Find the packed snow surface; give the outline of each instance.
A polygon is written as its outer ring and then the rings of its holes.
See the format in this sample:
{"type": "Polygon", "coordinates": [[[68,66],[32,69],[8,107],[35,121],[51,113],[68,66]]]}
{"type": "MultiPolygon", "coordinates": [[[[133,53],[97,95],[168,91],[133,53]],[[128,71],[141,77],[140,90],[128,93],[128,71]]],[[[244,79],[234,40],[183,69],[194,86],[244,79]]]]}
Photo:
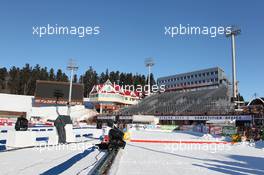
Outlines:
{"type": "MultiPolygon", "coordinates": [[[[192,144],[144,143],[128,142],[124,150],[122,149],[118,157],[111,168],[114,171],[109,171],[113,174],[122,175],[148,174],[150,175],[181,174],[237,174],[241,175],[252,174],[264,174],[264,146],[263,142],[251,143],[223,144],[192,144]]],[[[14,151],[0,152],[0,163],[1,175],[11,175],[24,174],[29,175],[42,174],[46,175],[63,174],[68,175],[77,174],[87,174],[104,154],[92,146],[100,140],[92,140],[84,143],[73,143],[62,146],[28,148],[14,151]]],[[[221,141],[226,138],[192,132],[175,132],[143,131],[131,130],[131,139],[146,140],[166,140],[189,141],[221,141]]]]}
{"type": "MultiPolygon", "coordinates": [[[[249,174],[264,174],[264,168],[263,164],[264,160],[264,153],[263,144],[259,143],[255,145],[246,143],[232,144],[181,144],[147,143],[136,143],[130,142],[122,152],[122,155],[117,165],[115,174],[121,175],[126,174],[145,174],[153,175],[164,174],[218,174],[238,174],[242,175],[249,174]]],[[[212,141],[216,141],[214,137],[190,132],[186,133],[182,132],[167,133],[163,132],[139,131],[131,131],[131,139],[168,140],[184,140],[195,141],[199,140],[212,141]]]]}
{"type": "Polygon", "coordinates": [[[91,142],[79,143],[73,143],[65,145],[61,145],[46,147],[42,147],[28,148],[19,150],[4,152],[0,152],[0,163],[1,175],[19,175],[17,174],[26,175],[34,175],[39,174],[48,175],[63,174],[67,175],[78,174],[87,174],[96,163],[104,154],[104,152],[101,152],[93,147],[93,143],[98,143],[98,141],[89,141],[91,142]]]}

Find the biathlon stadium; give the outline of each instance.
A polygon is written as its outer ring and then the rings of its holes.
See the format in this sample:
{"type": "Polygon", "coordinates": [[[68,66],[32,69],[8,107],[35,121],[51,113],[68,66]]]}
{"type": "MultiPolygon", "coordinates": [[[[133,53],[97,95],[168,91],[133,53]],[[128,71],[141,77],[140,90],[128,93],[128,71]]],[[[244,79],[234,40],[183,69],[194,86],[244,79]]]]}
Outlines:
{"type": "MultiPolygon", "coordinates": [[[[212,152],[219,152],[217,160],[222,159],[221,152],[233,149],[246,155],[249,148],[240,145],[243,143],[262,148],[263,127],[264,117],[263,113],[264,105],[264,98],[254,98],[248,102],[241,101],[236,87],[226,77],[224,70],[218,67],[204,69],[157,78],[157,85],[147,84],[148,88],[127,89],[123,86],[109,80],[101,84],[95,84],[89,94],[89,98],[84,98],[84,85],[80,83],[49,81],[37,80],[34,96],[8,94],[0,93],[0,150],[2,155],[0,161],[7,162],[1,166],[13,166],[12,160],[16,159],[15,170],[5,169],[3,173],[12,174],[22,173],[27,174],[61,174],[126,174],[126,170],[131,174],[140,172],[156,174],[160,174],[158,169],[149,167],[148,164],[155,164],[152,160],[160,160],[155,163],[160,164],[165,161],[179,162],[184,156],[186,165],[185,174],[191,171],[197,171],[202,175],[204,170],[198,169],[191,162],[200,163],[200,158],[204,156],[210,157],[212,152]],[[173,158],[166,154],[172,154],[176,151],[181,156],[173,158]],[[32,155],[26,162],[23,157],[27,154],[32,155]],[[190,151],[191,156],[186,156],[184,151],[190,151]],[[146,162],[142,161],[147,156],[146,162]],[[32,166],[32,161],[37,163],[32,166]]],[[[162,169],[167,171],[182,168],[179,164],[173,167],[162,169]]],[[[152,60],[146,60],[147,65],[151,65],[152,60]]],[[[225,153],[228,157],[235,151],[225,153]]],[[[257,147],[253,154],[259,154],[257,147]]],[[[262,170],[254,172],[258,174],[262,170]]]]}
{"type": "MultiPolygon", "coordinates": [[[[159,77],[157,81],[159,86],[164,85],[165,89],[165,92],[159,92],[148,95],[142,99],[133,92],[129,92],[136,98],[141,100],[128,100],[131,105],[123,101],[122,107],[118,107],[122,102],[119,104],[115,102],[119,101],[112,96],[121,94],[119,91],[114,93],[113,89],[116,88],[109,81],[100,86],[102,90],[90,92],[92,97],[96,96],[97,98],[91,98],[98,107],[99,115],[97,118],[107,122],[107,118],[111,121],[129,124],[134,123],[142,124],[171,125],[183,129],[193,130],[195,128],[216,134],[221,134],[225,125],[229,125],[235,128],[239,131],[243,132],[245,128],[251,126],[253,119],[255,119],[254,123],[262,124],[262,117],[257,116],[249,111],[254,105],[256,101],[263,103],[261,98],[252,99],[248,104],[243,104],[244,102],[234,99],[232,93],[232,88],[222,68],[216,67],[163,77],[159,77]]],[[[148,126],[152,128],[156,126],[148,126]]]]}
{"type": "MultiPolygon", "coordinates": [[[[11,171],[7,169],[2,171],[6,173],[15,174],[22,172],[26,174],[35,174],[31,172],[39,174],[58,174],[62,173],[69,174],[124,174],[128,168],[132,175],[135,172],[150,172],[154,174],[159,171],[154,168],[148,168],[148,164],[157,159],[159,164],[172,158],[161,154],[171,154],[175,151],[181,155],[183,151],[189,150],[192,155],[185,162],[191,171],[198,170],[191,165],[191,159],[205,156],[210,156],[211,152],[217,152],[220,148],[227,150],[234,148],[246,154],[247,148],[241,147],[240,142],[247,143],[253,143],[262,148],[262,129],[264,118],[263,112],[264,106],[264,98],[254,98],[247,103],[239,100],[238,92],[232,90],[232,83],[227,79],[223,69],[216,67],[157,78],[157,86],[162,88],[148,88],[142,91],[127,89],[118,84],[113,83],[109,80],[101,84],[95,84],[89,94],[89,98],[83,98],[84,84],[37,80],[34,96],[8,94],[0,93],[0,118],[0,151],[7,156],[1,156],[0,160],[13,167],[12,159],[17,159],[16,168],[11,171]],[[44,159],[48,161],[36,163],[33,167],[30,162],[44,159]],[[26,162],[23,158],[26,153],[32,155],[26,162]],[[137,161],[143,159],[144,155],[149,157],[147,162],[137,161]],[[153,155],[143,150],[145,149],[159,153],[153,155]],[[203,149],[207,149],[206,154],[198,151],[203,149]],[[133,169],[134,166],[139,167],[140,163],[144,167],[133,169]],[[53,157],[58,160],[49,162],[53,157]],[[128,163],[137,160],[134,165],[128,163]]],[[[169,162],[181,161],[178,157],[169,162]]],[[[180,165],[169,168],[177,169],[180,165]]],[[[184,169],[187,174],[190,170],[184,169]]],[[[200,169],[199,174],[204,173],[200,169]]],[[[253,153],[258,154],[258,150],[253,153]]]]}
{"type": "Polygon", "coordinates": [[[114,1],[29,1],[13,0],[0,3],[0,137],[0,175],[178,175],[264,175],[264,93],[263,68],[264,62],[263,35],[264,1],[213,1],[207,0],[149,1],[145,0],[131,1],[118,0],[114,1]]]}

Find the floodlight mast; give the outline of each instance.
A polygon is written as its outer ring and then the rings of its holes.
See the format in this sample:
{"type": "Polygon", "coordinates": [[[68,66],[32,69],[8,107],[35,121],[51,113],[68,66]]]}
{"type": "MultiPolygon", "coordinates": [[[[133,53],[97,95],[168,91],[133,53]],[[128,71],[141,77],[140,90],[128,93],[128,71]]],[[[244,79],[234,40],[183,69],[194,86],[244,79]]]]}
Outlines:
{"type": "Polygon", "coordinates": [[[71,71],[70,80],[69,94],[68,103],[68,109],[67,114],[70,115],[71,113],[71,105],[72,89],[72,84],[74,71],[77,71],[78,69],[78,68],[75,61],[72,59],[70,59],[68,63],[67,70],[70,70],[71,71]]]}
{"type": "Polygon", "coordinates": [[[150,85],[150,80],[151,76],[150,78],[151,73],[151,69],[154,65],[155,64],[153,59],[151,58],[147,58],[145,61],[145,65],[148,69],[148,94],[147,95],[149,96],[151,92],[151,91],[150,88],[151,90],[150,85]]]}
{"type": "Polygon", "coordinates": [[[231,37],[232,54],[232,81],[233,93],[233,97],[235,101],[237,101],[238,89],[237,85],[236,72],[236,59],[235,42],[235,36],[239,35],[241,33],[241,29],[233,27],[232,27],[230,32],[226,32],[226,37],[231,37]]]}

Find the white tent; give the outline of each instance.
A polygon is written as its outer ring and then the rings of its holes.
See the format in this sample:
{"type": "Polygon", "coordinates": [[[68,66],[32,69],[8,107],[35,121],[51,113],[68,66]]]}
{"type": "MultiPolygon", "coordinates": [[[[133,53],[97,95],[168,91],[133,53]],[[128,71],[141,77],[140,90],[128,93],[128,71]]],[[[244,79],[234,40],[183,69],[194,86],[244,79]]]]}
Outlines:
{"type": "Polygon", "coordinates": [[[26,112],[27,114],[27,118],[30,115],[32,106],[32,102],[34,98],[33,96],[18,95],[8,94],[0,93],[0,111],[20,112],[26,112]]]}
{"type": "MultiPolygon", "coordinates": [[[[28,119],[33,116],[34,117],[40,117],[46,119],[54,120],[56,119],[58,115],[67,115],[68,107],[66,106],[60,106],[56,107],[55,105],[51,106],[45,106],[33,107],[34,100],[34,96],[19,95],[7,94],[0,93],[0,111],[22,112],[26,112],[27,113],[27,117],[28,119]]],[[[71,107],[71,116],[74,121],[78,121],[87,119],[96,115],[97,115],[97,112],[85,108],[84,105],[77,105],[71,107]]]]}

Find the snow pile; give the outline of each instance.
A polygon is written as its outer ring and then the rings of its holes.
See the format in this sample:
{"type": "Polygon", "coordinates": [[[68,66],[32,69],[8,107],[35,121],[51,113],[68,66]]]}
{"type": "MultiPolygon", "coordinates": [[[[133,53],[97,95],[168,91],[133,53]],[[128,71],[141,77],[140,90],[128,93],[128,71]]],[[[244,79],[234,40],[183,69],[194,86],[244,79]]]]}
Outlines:
{"type": "Polygon", "coordinates": [[[252,147],[263,150],[264,152],[264,141],[261,140],[259,141],[254,142],[256,141],[251,141],[239,142],[235,144],[237,145],[243,146],[252,147]]]}
{"type": "Polygon", "coordinates": [[[202,139],[207,140],[213,141],[211,140],[220,141],[227,141],[231,142],[232,140],[230,137],[217,135],[208,134],[204,134],[202,137],[202,139]]]}

